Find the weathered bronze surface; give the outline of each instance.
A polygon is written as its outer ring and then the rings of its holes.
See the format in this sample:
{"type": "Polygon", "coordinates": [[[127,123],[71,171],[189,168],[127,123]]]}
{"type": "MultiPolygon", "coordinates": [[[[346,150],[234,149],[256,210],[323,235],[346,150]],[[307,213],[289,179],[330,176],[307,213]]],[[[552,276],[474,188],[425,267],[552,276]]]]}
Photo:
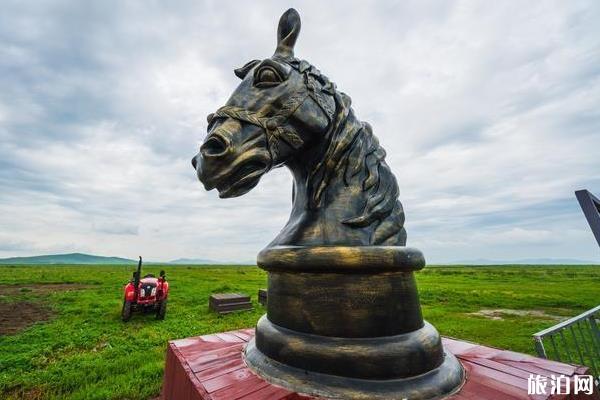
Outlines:
{"type": "Polygon", "coordinates": [[[262,306],[266,306],[267,304],[268,298],[267,293],[267,289],[261,289],[258,289],[258,301],[262,306]]]}
{"type": "Polygon", "coordinates": [[[289,221],[270,245],[342,245],[346,246],[375,245],[405,245],[404,214],[398,198],[399,189],[396,180],[384,160],[386,154],[373,134],[369,123],[359,121],[351,107],[351,100],[347,95],[337,90],[335,84],[308,62],[294,57],[293,48],[300,31],[300,17],[294,9],[283,14],[279,25],[277,50],[271,58],[251,61],[234,72],[242,81],[225,105],[209,116],[208,135],[193,163],[200,179],[207,190],[217,189],[223,198],[243,195],[257,185],[262,175],[277,166],[286,165],[294,176],[293,207],[289,221]]]}
{"type": "Polygon", "coordinates": [[[255,340],[249,343],[245,353],[248,366],[267,379],[301,392],[336,398],[372,399],[395,398],[426,399],[447,395],[460,387],[464,374],[458,361],[443,349],[438,332],[429,324],[423,321],[413,272],[426,266],[421,251],[405,247],[404,213],[398,198],[399,192],[396,180],[385,162],[385,153],[368,124],[355,117],[349,96],[337,90],[335,84],[308,62],[295,57],[293,49],[300,31],[300,16],[293,8],[283,14],[279,22],[276,51],[271,58],[250,61],[234,72],[242,81],[225,105],[208,116],[208,135],[192,162],[199,178],[207,190],[217,189],[221,198],[241,196],[254,188],[265,173],[278,166],[287,166],[294,178],[292,211],[289,220],[279,235],[258,255],[258,265],[268,272],[267,314],[258,321],[255,340]]]}
{"type": "Polygon", "coordinates": [[[401,246],[275,246],[264,249],[258,256],[258,265],[268,272],[268,292],[267,315],[262,317],[257,324],[255,338],[246,349],[246,364],[266,379],[297,391],[332,398],[369,399],[428,399],[447,395],[458,389],[464,378],[462,368],[453,355],[444,351],[439,334],[434,327],[423,320],[413,271],[423,268],[425,259],[418,250],[401,246]]]}
{"type": "Polygon", "coordinates": [[[258,265],[268,271],[269,294],[268,314],[269,320],[277,325],[305,333],[336,337],[363,338],[398,335],[420,329],[423,325],[417,290],[412,270],[421,268],[424,263],[423,255],[416,249],[392,246],[386,247],[373,246],[363,247],[281,247],[264,249],[258,256],[258,265]],[[406,260],[414,260],[412,266],[406,260]],[[413,257],[399,257],[408,254],[413,257]]]}

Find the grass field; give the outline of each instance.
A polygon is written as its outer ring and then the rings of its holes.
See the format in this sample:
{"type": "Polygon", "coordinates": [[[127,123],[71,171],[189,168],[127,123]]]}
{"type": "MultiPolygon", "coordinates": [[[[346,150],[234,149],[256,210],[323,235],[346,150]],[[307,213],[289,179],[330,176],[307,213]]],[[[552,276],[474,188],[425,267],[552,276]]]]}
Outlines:
{"type": "MultiPolygon", "coordinates": [[[[165,266],[171,287],[168,313],[165,321],[156,321],[152,315],[135,315],[129,323],[121,323],[122,286],[131,275],[134,267],[114,266],[0,266],[0,304],[5,312],[0,318],[17,318],[29,308],[49,318],[17,332],[10,332],[0,337],[0,399],[149,399],[157,396],[160,391],[166,342],[172,339],[253,326],[264,310],[256,301],[257,289],[266,286],[266,274],[255,267],[201,267],[165,266]],[[209,293],[239,291],[251,294],[255,307],[254,311],[220,316],[208,312],[209,293]],[[73,286],[48,286],[66,283],[73,286]]],[[[568,266],[536,267],[505,266],[501,267],[429,267],[417,274],[424,315],[442,334],[494,346],[533,354],[531,334],[556,322],[597,305],[600,298],[600,267],[568,266]]],[[[157,273],[161,267],[152,265],[143,271],[157,273]]]]}

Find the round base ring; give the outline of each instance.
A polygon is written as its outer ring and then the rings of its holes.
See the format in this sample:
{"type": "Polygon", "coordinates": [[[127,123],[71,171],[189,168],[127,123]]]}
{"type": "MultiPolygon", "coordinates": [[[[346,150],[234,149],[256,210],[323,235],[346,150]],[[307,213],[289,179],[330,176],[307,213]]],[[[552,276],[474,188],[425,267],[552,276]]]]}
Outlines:
{"type": "Polygon", "coordinates": [[[344,377],[308,371],[286,365],[267,357],[256,347],[254,338],[247,345],[244,351],[244,360],[249,368],[264,379],[272,383],[300,393],[332,399],[367,400],[399,400],[403,399],[418,400],[438,399],[451,395],[460,389],[464,381],[464,371],[458,360],[450,353],[444,350],[444,359],[441,365],[426,373],[412,377],[398,379],[380,380],[370,380],[344,377]]]}

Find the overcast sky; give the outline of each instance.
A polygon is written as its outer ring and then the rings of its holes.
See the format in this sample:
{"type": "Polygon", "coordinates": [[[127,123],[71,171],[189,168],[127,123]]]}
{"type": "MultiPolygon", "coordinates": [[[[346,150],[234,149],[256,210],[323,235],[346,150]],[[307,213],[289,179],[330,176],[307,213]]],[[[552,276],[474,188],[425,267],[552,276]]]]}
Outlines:
{"type": "Polygon", "coordinates": [[[291,176],[285,168],[270,172],[252,192],[240,198],[222,200],[202,187],[189,163],[206,133],[206,115],[222,105],[239,82],[232,70],[252,59],[269,57],[274,51],[278,17],[289,5],[301,13],[302,27],[295,54],[315,65],[352,98],[355,111],[361,119],[370,122],[387,153],[387,161],[397,177],[405,210],[408,245],[420,248],[430,263],[470,259],[573,258],[600,261],[600,251],[572,192],[584,187],[600,195],[600,2],[594,1],[449,1],[307,2],[145,1],[102,1],[90,2],[3,1],[0,14],[0,257],[75,252],[166,260],[182,257],[250,261],[284,226],[291,208],[291,176]]]}

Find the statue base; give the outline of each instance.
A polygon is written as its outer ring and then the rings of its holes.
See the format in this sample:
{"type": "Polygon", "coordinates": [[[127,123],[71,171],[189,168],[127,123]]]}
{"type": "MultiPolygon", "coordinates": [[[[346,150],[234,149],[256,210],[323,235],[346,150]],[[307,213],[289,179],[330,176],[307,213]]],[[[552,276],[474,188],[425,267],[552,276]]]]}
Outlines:
{"type": "Polygon", "coordinates": [[[432,325],[423,320],[413,272],[424,267],[425,261],[421,252],[413,248],[390,246],[367,246],[363,247],[325,246],[321,247],[281,246],[264,249],[258,256],[258,265],[268,272],[268,295],[267,314],[260,319],[256,327],[256,338],[246,347],[245,360],[249,368],[269,381],[293,390],[323,397],[353,399],[374,399],[407,398],[415,400],[426,400],[450,394],[460,387],[464,379],[463,369],[453,355],[444,350],[439,333],[432,325]]]}
{"type": "MultiPolygon", "coordinates": [[[[462,368],[455,356],[445,351],[442,364],[423,374],[404,378],[379,380],[354,378],[318,373],[297,368],[278,362],[266,356],[256,348],[256,342],[252,339],[245,348],[244,357],[246,364],[252,371],[271,383],[299,393],[304,393],[321,398],[338,399],[357,399],[371,400],[408,399],[415,400],[441,398],[459,390],[463,380],[463,373],[462,368]]],[[[328,349],[334,351],[340,347],[333,346],[328,349]]]]}

